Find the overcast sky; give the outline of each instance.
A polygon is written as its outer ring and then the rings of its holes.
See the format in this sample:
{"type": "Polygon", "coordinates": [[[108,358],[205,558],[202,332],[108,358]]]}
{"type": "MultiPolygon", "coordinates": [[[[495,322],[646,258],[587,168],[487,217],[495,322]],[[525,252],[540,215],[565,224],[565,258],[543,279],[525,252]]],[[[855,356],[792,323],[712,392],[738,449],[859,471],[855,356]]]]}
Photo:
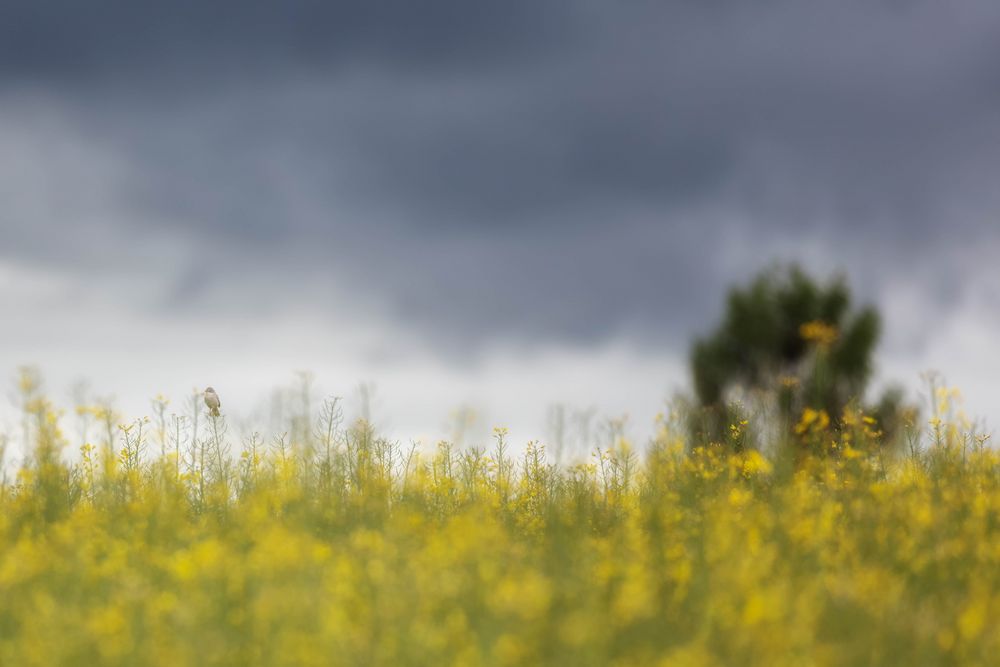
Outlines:
{"type": "Polygon", "coordinates": [[[993,0],[840,0],[572,2],[436,0],[346,4],[331,2],[98,2],[11,0],[0,7],[0,370],[12,377],[17,364],[39,364],[60,403],[78,377],[134,415],[148,412],[148,398],[161,391],[179,400],[194,386],[214,385],[231,415],[248,415],[297,369],[316,372],[319,391],[350,395],[361,380],[377,383],[376,415],[394,435],[432,439],[447,434],[448,413],[464,403],[480,410],[482,426],[508,424],[517,440],[545,436],[545,409],[555,401],[614,415],[627,412],[641,434],[670,392],[687,386],[686,354],[692,337],[713,327],[726,289],[776,260],[799,260],[824,276],[843,269],[860,299],[879,305],[886,321],[878,374],[918,388],[920,371],[936,369],[965,391],[969,410],[997,422],[1000,342],[1000,5],[993,0]]]}

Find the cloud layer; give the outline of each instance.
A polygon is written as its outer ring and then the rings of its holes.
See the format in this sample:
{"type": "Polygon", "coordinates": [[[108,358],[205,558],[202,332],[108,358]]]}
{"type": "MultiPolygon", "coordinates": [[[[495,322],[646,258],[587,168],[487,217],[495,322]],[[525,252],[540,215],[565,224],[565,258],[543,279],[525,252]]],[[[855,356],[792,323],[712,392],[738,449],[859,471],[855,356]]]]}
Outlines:
{"type": "MultiPolygon", "coordinates": [[[[119,2],[6,3],[0,14],[0,264],[0,296],[7,309],[33,321],[0,334],[4,365],[101,347],[64,333],[96,311],[111,332],[176,330],[157,344],[280,325],[304,337],[336,339],[352,374],[393,372],[371,360],[408,358],[429,376],[496,381],[472,372],[543,350],[578,350],[578,360],[628,349],[622,369],[665,364],[680,371],[688,340],[716,318],[725,288],[776,259],[803,259],[822,272],[846,269],[858,293],[887,313],[886,366],[908,375],[932,365],[977,386],[989,386],[973,360],[944,350],[984,346],[996,319],[994,254],[1000,249],[997,182],[1000,177],[1000,7],[984,0],[965,3],[961,12],[930,0],[871,2],[669,2],[476,5],[449,0],[429,3],[172,3],[168,7],[119,2]],[[49,289],[42,310],[35,290],[49,289]]],[[[292,361],[257,340],[243,353],[273,367],[292,361]]],[[[205,366],[204,347],[189,341],[172,352],[205,366]]],[[[552,374],[546,394],[566,393],[568,367],[552,374]]]]}

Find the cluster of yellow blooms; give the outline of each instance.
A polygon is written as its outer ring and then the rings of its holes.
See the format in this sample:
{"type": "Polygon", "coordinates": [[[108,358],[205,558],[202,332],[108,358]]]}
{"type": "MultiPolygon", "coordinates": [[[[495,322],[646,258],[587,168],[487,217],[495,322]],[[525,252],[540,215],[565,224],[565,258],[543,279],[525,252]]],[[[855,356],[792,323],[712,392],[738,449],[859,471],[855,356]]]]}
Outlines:
{"type": "Polygon", "coordinates": [[[821,320],[814,320],[801,325],[799,331],[802,338],[807,341],[813,342],[821,346],[827,347],[833,344],[838,339],[838,331],[836,327],[821,320]]]}
{"type": "MultiPolygon", "coordinates": [[[[853,442],[829,431],[844,454],[795,459],[714,445],[691,448],[665,428],[641,458],[622,443],[573,468],[555,467],[535,445],[515,459],[500,449],[492,454],[443,446],[432,456],[407,455],[362,427],[344,435],[334,449],[251,450],[232,463],[191,471],[171,457],[136,459],[85,448],[81,462],[67,465],[57,454],[62,437],[53,419],[38,419],[36,453],[20,472],[0,486],[0,665],[620,665],[986,665],[1000,656],[1000,455],[983,443],[945,437],[922,452],[885,453],[871,440],[878,435],[860,416],[853,442]]],[[[829,428],[829,418],[817,413],[802,418],[802,434],[829,428]]]]}

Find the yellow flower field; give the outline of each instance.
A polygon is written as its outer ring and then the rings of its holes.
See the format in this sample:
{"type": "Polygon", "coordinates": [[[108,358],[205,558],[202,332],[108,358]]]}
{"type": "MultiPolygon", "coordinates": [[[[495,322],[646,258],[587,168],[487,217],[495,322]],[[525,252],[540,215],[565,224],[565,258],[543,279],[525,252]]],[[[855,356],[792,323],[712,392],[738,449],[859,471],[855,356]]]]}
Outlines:
{"type": "MultiPolygon", "coordinates": [[[[575,467],[555,467],[537,445],[511,457],[502,429],[490,451],[442,447],[425,457],[379,438],[363,423],[326,440],[320,431],[301,442],[249,443],[241,456],[226,455],[217,432],[187,449],[156,454],[149,424],[137,423],[67,464],[62,454],[67,445],[49,405],[40,400],[29,408],[35,450],[23,469],[10,471],[0,491],[0,665],[594,665],[994,665],[1000,655],[1000,457],[989,445],[938,422],[921,450],[885,452],[869,431],[825,434],[826,448],[795,455],[707,445],[691,448],[667,425],[642,457],[622,442],[575,467]]],[[[816,415],[803,430],[815,436],[816,415]]]]}

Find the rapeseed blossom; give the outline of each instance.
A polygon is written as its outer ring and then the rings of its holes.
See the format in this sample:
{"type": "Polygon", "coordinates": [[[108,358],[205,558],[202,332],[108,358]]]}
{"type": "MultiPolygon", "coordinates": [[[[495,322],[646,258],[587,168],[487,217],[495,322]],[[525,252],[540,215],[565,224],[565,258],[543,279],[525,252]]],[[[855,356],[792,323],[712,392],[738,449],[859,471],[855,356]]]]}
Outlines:
{"type": "MultiPolygon", "coordinates": [[[[557,467],[536,442],[513,457],[505,429],[496,430],[493,450],[459,449],[446,442],[426,456],[377,437],[369,425],[356,425],[312,446],[279,438],[268,448],[254,436],[243,454],[227,458],[213,433],[188,447],[146,448],[161,437],[144,419],[123,423],[115,442],[82,444],[80,460],[70,464],[57,455],[67,445],[51,405],[37,395],[31,405],[36,450],[19,472],[0,485],[0,665],[698,665],[991,664],[1000,652],[1000,458],[981,435],[962,436],[943,409],[920,449],[893,453],[879,448],[875,421],[852,408],[834,426],[826,412],[806,409],[795,432],[837,444],[822,456],[787,455],[724,443],[688,443],[663,420],[658,434],[644,451],[620,438],[577,466],[557,467]]],[[[742,420],[731,428],[734,442],[751,425],[742,420]]]]}

